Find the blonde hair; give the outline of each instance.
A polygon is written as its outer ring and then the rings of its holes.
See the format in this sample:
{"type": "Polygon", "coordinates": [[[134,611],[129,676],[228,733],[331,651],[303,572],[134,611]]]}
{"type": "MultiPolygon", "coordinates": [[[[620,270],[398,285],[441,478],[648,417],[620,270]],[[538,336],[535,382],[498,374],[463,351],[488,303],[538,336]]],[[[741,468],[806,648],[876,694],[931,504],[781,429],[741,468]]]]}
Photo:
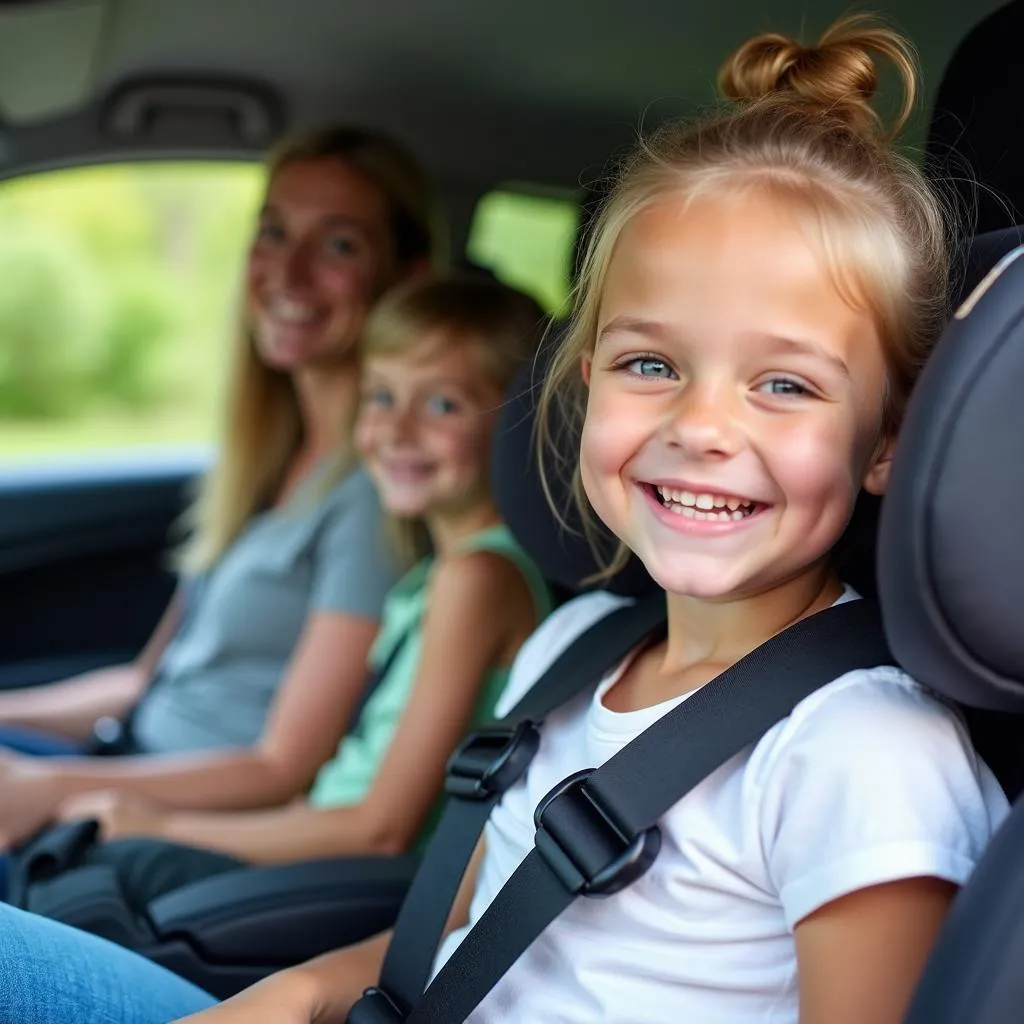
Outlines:
{"type": "MultiPolygon", "coordinates": [[[[535,354],[546,320],[542,308],[529,296],[482,275],[461,273],[409,282],[391,291],[370,313],[360,344],[360,360],[377,355],[395,355],[405,352],[430,336],[440,352],[459,345],[473,349],[484,377],[504,394],[519,368],[535,354]]],[[[401,555],[410,562],[426,554],[431,546],[425,525],[420,519],[388,517],[388,532],[401,555]]]]}
{"type": "MultiPolygon", "coordinates": [[[[179,559],[181,567],[190,572],[204,571],[216,563],[254,514],[271,503],[302,440],[302,421],[294,386],[288,374],[267,366],[258,356],[245,314],[241,315],[217,461],[202,482],[198,497],[185,519],[193,532],[179,559]]],[[[327,126],[287,139],[272,151],[266,161],[268,183],[285,165],[308,160],[335,160],[363,176],[380,190],[388,204],[396,257],[403,265],[419,259],[439,258],[439,225],[430,181],[414,157],[397,141],[376,132],[352,126],[327,126]]],[[[339,438],[338,456],[327,483],[337,480],[351,463],[347,438],[339,438]]]]}
{"type": "MultiPolygon", "coordinates": [[[[718,88],[731,107],[693,125],[670,124],[639,145],[621,167],[587,245],[574,295],[573,320],[546,377],[539,405],[538,440],[545,490],[552,499],[545,467],[552,455],[563,458],[552,436],[551,420],[557,411],[577,440],[585,411],[585,392],[579,369],[581,357],[594,349],[602,291],[620,234],[637,214],[669,196],[678,196],[684,206],[697,199],[757,190],[790,201],[817,243],[841,293],[852,303],[866,305],[877,324],[888,368],[882,427],[888,437],[898,428],[909,391],[948,315],[948,224],[941,204],[916,167],[890,145],[912,111],[917,93],[916,60],[909,42],[868,14],[840,18],[812,48],[773,33],[752,38],[729,57],[720,70],[718,88]],[[887,131],[871,105],[878,83],[875,54],[891,61],[903,82],[904,102],[891,130],[887,131]]],[[[592,545],[599,536],[580,482],[578,465],[574,467],[573,494],[592,545]]],[[[630,555],[622,545],[598,578],[606,578],[621,569],[630,555]]]]}

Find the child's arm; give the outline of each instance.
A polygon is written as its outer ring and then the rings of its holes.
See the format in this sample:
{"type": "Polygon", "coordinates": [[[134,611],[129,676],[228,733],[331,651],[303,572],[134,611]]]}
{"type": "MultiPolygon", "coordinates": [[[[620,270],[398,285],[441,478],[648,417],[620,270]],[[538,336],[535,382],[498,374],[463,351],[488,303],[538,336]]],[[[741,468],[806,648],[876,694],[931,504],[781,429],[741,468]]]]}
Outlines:
{"type": "Polygon", "coordinates": [[[902,1021],[919,976],[957,889],[951,883],[934,878],[913,878],[866,888],[828,903],[798,923],[795,929],[800,990],[800,1024],[898,1024],[902,1021]]]}
{"type": "Polygon", "coordinates": [[[90,818],[97,820],[104,840],[143,836],[221,852],[258,866],[350,854],[386,854],[400,852],[387,840],[388,830],[376,821],[365,803],[349,807],[317,809],[303,803],[249,812],[179,812],[163,808],[135,796],[114,791],[103,791],[72,799],[61,807],[58,817],[65,822],[90,818]]]}
{"type": "Polygon", "coordinates": [[[343,613],[314,610],[310,615],[273,704],[263,736],[254,747],[179,754],[130,756],[114,758],[65,757],[42,759],[20,757],[0,750],[0,786],[5,796],[0,808],[0,844],[9,848],[24,840],[53,819],[61,805],[77,795],[112,789],[169,807],[204,809],[252,808],[282,803],[307,789],[317,770],[334,749],[357,701],[365,676],[366,657],[377,628],[376,620],[343,613]]]}
{"type": "Polygon", "coordinates": [[[1006,812],[1007,802],[995,779],[973,751],[963,720],[895,669],[881,668],[849,674],[805,703],[778,731],[767,765],[759,812],[768,876],[796,938],[802,1024],[897,1023],[902,1014],[957,888],[965,882],[1006,812]]]}
{"type": "MultiPolygon", "coordinates": [[[[351,1007],[365,989],[377,982],[391,935],[385,932],[356,945],[332,952],[272,976],[224,1003],[187,1019],[194,1024],[343,1024],[351,1007]]],[[[469,910],[484,849],[485,840],[481,839],[468,865],[445,927],[445,935],[468,922],[469,910]]]]}
{"type": "Polygon", "coordinates": [[[351,854],[397,853],[409,848],[440,790],[445,762],[464,732],[479,697],[482,680],[506,652],[511,638],[525,635],[533,624],[532,598],[520,572],[506,559],[484,551],[451,558],[438,566],[431,581],[424,622],[421,659],[410,699],[376,778],[364,800],[353,806],[315,810],[303,804],[246,813],[201,813],[143,808],[137,799],[104,794],[69,802],[62,810],[62,818],[98,816],[107,838],[142,834],[213,849],[259,865],[351,854]]]}
{"type": "Polygon", "coordinates": [[[271,976],[223,1003],[184,1019],[191,1024],[343,1024],[350,1009],[366,988],[372,985],[378,977],[390,937],[389,931],[347,948],[329,953],[307,963],[271,976]]]}

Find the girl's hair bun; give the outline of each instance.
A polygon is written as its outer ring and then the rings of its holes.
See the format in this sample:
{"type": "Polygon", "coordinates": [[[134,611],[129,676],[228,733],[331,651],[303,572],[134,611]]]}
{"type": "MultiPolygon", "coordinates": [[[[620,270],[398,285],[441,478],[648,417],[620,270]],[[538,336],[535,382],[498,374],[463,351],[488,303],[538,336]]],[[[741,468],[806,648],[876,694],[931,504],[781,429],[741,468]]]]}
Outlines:
{"type": "Polygon", "coordinates": [[[748,40],[726,60],[719,72],[719,90],[727,99],[746,102],[791,100],[836,115],[858,133],[877,135],[884,129],[872,104],[878,85],[877,57],[892,62],[902,81],[904,97],[902,109],[888,134],[897,135],[912,111],[917,93],[917,72],[914,48],[901,35],[869,14],[858,14],[842,18],[831,26],[815,46],[806,46],[781,34],[767,33],[748,40]]]}

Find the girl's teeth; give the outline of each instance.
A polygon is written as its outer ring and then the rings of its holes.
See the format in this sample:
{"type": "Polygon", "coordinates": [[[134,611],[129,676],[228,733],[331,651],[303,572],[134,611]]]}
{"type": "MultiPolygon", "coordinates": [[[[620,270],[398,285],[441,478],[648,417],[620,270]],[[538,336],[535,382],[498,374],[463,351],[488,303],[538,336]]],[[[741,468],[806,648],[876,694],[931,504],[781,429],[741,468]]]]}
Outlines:
{"type": "Polygon", "coordinates": [[[754,503],[746,503],[735,497],[706,493],[696,494],[692,492],[658,486],[657,490],[665,505],[675,512],[688,518],[726,522],[741,520],[754,511],[754,503]]]}

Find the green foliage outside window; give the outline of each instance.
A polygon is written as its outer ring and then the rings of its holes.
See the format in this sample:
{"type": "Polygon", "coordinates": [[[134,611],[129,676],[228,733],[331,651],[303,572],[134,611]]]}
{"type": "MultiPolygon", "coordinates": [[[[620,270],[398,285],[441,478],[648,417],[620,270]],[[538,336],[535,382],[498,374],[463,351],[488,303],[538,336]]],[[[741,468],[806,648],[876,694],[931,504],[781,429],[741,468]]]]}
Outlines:
{"type": "MultiPolygon", "coordinates": [[[[0,460],[35,458],[113,447],[208,441],[214,437],[221,385],[234,334],[244,256],[264,180],[258,165],[235,163],[137,163],[55,171],[0,183],[0,460]]],[[[577,212],[574,202],[500,190],[487,195],[477,205],[467,255],[533,295],[553,313],[564,307],[577,212]]]]}
{"type": "Polygon", "coordinates": [[[213,433],[218,391],[229,351],[240,281],[241,264],[262,182],[260,168],[245,164],[134,164],[52,172],[0,184],[0,457],[130,444],[209,440],[213,433]]]}

